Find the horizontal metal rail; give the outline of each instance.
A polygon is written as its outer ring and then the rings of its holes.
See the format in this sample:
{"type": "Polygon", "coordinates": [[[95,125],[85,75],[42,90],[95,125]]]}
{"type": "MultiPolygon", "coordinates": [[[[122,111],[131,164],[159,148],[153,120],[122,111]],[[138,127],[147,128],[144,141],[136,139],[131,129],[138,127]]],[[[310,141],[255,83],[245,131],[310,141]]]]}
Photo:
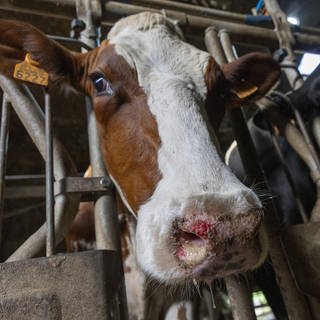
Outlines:
{"type": "MultiPolygon", "coordinates": [[[[187,10],[183,10],[180,4],[170,4],[170,7],[166,7],[168,0],[161,7],[165,10],[165,14],[172,19],[178,20],[180,25],[184,28],[187,33],[192,33],[196,31],[202,31],[208,27],[212,26],[218,29],[226,29],[232,37],[233,42],[248,44],[254,44],[276,48],[278,47],[278,40],[276,34],[273,30],[267,28],[250,26],[240,22],[243,18],[242,15],[220,11],[220,20],[215,16],[205,15],[199,17],[199,12],[202,8],[192,12],[191,8],[187,10]]],[[[14,8],[18,8],[17,13],[21,8],[25,8],[36,13],[42,12],[42,14],[50,13],[50,8],[56,8],[54,13],[57,17],[61,13],[62,16],[72,18],[75,16],[72,10],[68,10],[75,7],[75,0],[41,0],[41,6],[39,0],[21,1],[23,0],[15,0],[6,5],[0,5],[0,9],[14,10],[14,8]],[[46,9],[46,4],[49,5],[46,9]]],[[[133,5],[137,1],[132,1],[130,4],[116,1],[107,1],[104,5],[103,9],[102,23],[108,22],[108,23],[116,21],[120,17],[145,11],[150,11],[164,13],[159,9],[149,7],[151,6],[133,5]]],[[[300,27],[299,32],[294,31],[294,35],[296,40],[296,47],[293,49],[308,51],[320,52],[320,29],[307,27],[300,27]]],[[[219,13],[215,12],[216,16],[219,13]]]]}
{"type": "MultiPolygon", "coordinates": [[[[222,20],[226,20],[232,22],[240,23],[244,24],[253,25],[268,27],[273,28],[271,17],[267,16],[253,16],[249,14],[243,14],[221,10],[214,9],[195,5],[192,4],[180,3],[176,1],[158,0],[134,0],[130,2],[133,4],[140,4],[144,5],[148,7],[157,8],[166,10],[167,9],[178,11],[182,11],[186,13],[203,17],[222,20]]],[[[315,35],[320,36],[320,29],[312,27],[306,26],[302,26],[292,25],[292,29],[297,32],[306,33],[315,35]]]]}
{"type": "MultiPolygon", "coordinates": [[[[211,18],[231,21],[229,22],[247,23],[248,15],[244,14],[209,8],[192,4],[183,3],[175,1],[161,0],[133,0],[128,2],[133,5],[140,5],[145,6],[145,10],[152,8],[170,10],[182,12],[203,17],[211,18]]],[[[42,5],[48,4],[57,8],[75,7],[75,0],[41,0],[42,5]]],[[[293,29],[299,32],[311,34],[318,35],[320,36],[320,29],[312,27],[306,26],[294,26],[293,29]]],[[[23,0],[12,0],[11,2],[14,4],[26,6],[26,2],[23,0]]],[[[39,3],[39,0],[34,0],[30,1],[36,4],[39,3]]]]}

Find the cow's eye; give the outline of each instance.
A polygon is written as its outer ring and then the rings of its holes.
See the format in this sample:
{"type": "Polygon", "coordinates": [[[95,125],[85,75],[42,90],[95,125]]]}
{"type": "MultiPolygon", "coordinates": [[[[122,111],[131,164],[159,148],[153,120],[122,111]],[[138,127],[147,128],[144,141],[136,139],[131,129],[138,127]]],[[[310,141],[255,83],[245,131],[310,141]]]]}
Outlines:
{"type": "Polygon", "coordinates": [[[112,96],[113,94],[113,90],[110,82],[106,79],[105,79],[104,75],[103,75],[99,73],[95,73],[90,76],[92,80],[94,86],[98,95],[103,95],[112,96]]]}

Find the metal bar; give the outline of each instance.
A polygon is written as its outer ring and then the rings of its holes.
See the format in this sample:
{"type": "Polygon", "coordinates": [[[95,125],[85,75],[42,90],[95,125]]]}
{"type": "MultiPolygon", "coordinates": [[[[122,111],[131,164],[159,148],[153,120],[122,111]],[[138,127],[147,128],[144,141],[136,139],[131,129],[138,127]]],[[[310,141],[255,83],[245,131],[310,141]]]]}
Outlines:
{"type": "Polygon", "coordinates": [[[236,22],[244,23],[245,19],[245,15],[237,13],[220,10],[199,6],[192,4],[183,3],[175,1],[159,0],[134,0],[129,2],[132,4],[136,4],[149,7],[167,10],[167,9],[177,11],[188,13],[193,15],[197,15],[205,17],[208,17],[216,19],[227,20],[231,21],[236,22]]]}
{"type": "MultiPolygon", "coordinates": [[[[226,20],[240,23],[244,23],[247,15],[243,14],[209,8],[192,4],[183,3],[175,1],[159,0],[133,0],[128,2],[132,5],[141,5],[145,7],[144,11],[151,9],[149,8],[167,9],[175,11],[188,13],[192,15],[197,15],[201,17],[209,17],[215,19],[226,20]]],[[[65,8],[75,7],[75,0],[41,0],[42,7],[46,5],[50,5],[57,9],[61,8],[61,11],[65,11],[65,8]]],[[[320,36],[320,29],[312,27],[306,26],[294,26],[294,28],[303,33],[307,33],[320,36]]],[[[18,6],[30,7],[30,1],[26,2],[25,0],[11,0],[11,4],[12,3],[18,6]]],[[[39,7],[40,1],[38,0],[33,0],[31,2],[35,8],[39,7]]]]}
{"type": "MultiPolygon", "coordinates": [[[[252,320],[256,319],[256,318],[252,301],[247,285],[243,277],[239,277],[236,281],[233,276],[229,276],[224,279],[225,281],[232,309],[232,312],[234,319],[239,320],[245,319],[252,320]]],[[[218,37],[216,29],[211,28],[206,30],[205,35],[205,42],[207,46],[207,49],[212,56],[215,57],[220,64],[226,63],[226,57],[218,37]]],[[[235,111],[241,112],[241,110],[237,110],[235,111]]]]}
{"type": "Polygon", "coordinates": [[[1,119],[0,140],[0,245],[2,241],[2,231],[4,212],[3,213],[4,203],[5,178],[6,167],[7,155],[8,142],[9,136],[9,129],[10,111],[9,102],[7,98],[5,93],[3,94],[2,109],[1,119]]]}
{"type": "Polygon", "coordinates": [[[55,183],[55,195],[63,193],[77,192],[80,193],[91,193],[98,192],[103,193],[112,190],[113,184],[110,179],[106,179],[106,177],[67,177],[67,178],[60,180],[55,183]]]}
{"type": "Polygon", "coordinates": [[[313,136],[314,136],[318,146],[320,149],[320,116],[316,116],[313,120],[312,127],[313,136]]]}
{"type": "MultiPolygon", "coordinates": [[[[103,248],[114,250],[121,253],[120,233],[118,217],[116,211],[115,200],[113,192],[112,192],[95,197],[95,226],[97,249],[105,249],[103,248]]],[[[101,176],[108,177],[104,164],[100,148],[100,141],[97,129],[96,120],[92,107],[90,98],[86,96],[86,104],[88,127],[89,151],[90,161],[92,168],[92,176],[101,176]]],[[[128,319],[128,315],[126,291],[125,284],[123,275],[121,283],[121,287],[119,291],[119,318],[122,320],[128,319]]]]}
{"type": "Polygon", "coordinates": [[[20,209],[13,210],[5,213],[3,218],[6,219],[21,215],[22,215],[26,213],[35,209],[39,209],[40,208],[45,207],[45,202],[41,202],[39,203],[24,207],[20,209]]]}
{"type": "Polygon", "coordinates": [[[54,207],[53,168],[53,142],[52,119],[52,113],[50,99],[50,95],[46,90],[45,95],[45,129],[46,151],[46,159],[45,163],[46,179],[46,224],[47,228],[46,249],[46,256],[50,256],[54,255],[55,247],[55,241],[54,218],[54,207]]]}
{"type": "Polygon", "coordinates": [[[237,279],[235,276],[229,276],[224,279],[226,284],[229,300],[230,298],[230,303],[232,307],[232,314],[234,320],[244,320],[242,319],[251,320],[256,320],[255,312],[253,306],[251,293],[244,278],[240,275],[237,279]]]}
{"type": "MultiPolygon", "coordinates": [[[[290,319],[312,319],[307,303],[304,296],[300,294],[291,275],[288,264],[285,257],[285,253],[279,231],[280,225],[272,201],[266,201],[265,206],[265,226],[268,236],[271,258],[275,271],[277,279],[287,310],[290,319]]],[[[244,118],[240,110],[234,109],[230,113],[233,128],[238,145],[241,158],[250,183],[260,183],[267,187],[263,172],[259,164],[253,143],[244,118]]],[[[225,34],[222,40],[222,48],[229,47],[224,52],[231,54],[232,52],[231,48],[232,46],[230,38],[225,34]]],[[[228,58],[229,62],[236,57],[230,55],[228,58]]]]}
{"type": "Polygon", "coordinates": [[[226,58],[222,48],[218,37],[218,33],[217,29],[213,27],[210,27],[205,30],[205,44],[207,49],[211,54],[214,53],[214,57],[218,64],[221,65],[226,62],[226,58]]]}
{"type": "MultiPolygon", "coordinates": [[[[120,228],[116,209],[114,193],[111,191],[104,194],[96,195],[95,204],[95,223],[96,243],[97,249],[108,249],[117,251],[121,259],[121,266],[123,265],[122,260],[122,254],[120,236],[120,228]]],[[[100,28],[102,13],[101,1],[81,0],[76,1],[77,18],[83,20],[86,24],[86,29],[80,33],[80,40],[92,47],[98,46],[100,41],[100,28]]],[[[97,128],[96,119],[92,106],[91,99],[86,96],[86,105],[88,128],[88,134],[90,162],[92,169],[92,176],[106,177],[107,180],[110,180],[107,172],[104,163],[100,147],[100,140],[97,128]]],[[[113,311],[116,313],[115,318],[119,317],[121,320],[125,320],[129,319],[126,292],[123,267],[120,271],[121,277],[119,292],[117,296],[118,302],[113,311]]]]}
{"type": "Polygon", "coordinates": [[[72,43],[77,44],[83,48],[89,51],[93,49],[94,48],[90,46],[86,43],[77,39],[67,37],[52,35],[47,35],[47,37],[53,40],[60,41],[58,42],[72,43]]]}
{"type": "MultiPolygon", "coordinates": [[[[177,10],[166,10],[167,16],[179,21],[180,25],[186,28],[186,32],[192,32],[197,29],[200,31],[210,26],[214,26],[218,29],[227,29],[230,34],[232,34],[232,39],[240,43],[249,44],[255,43],[258,45],[263,45],[272,48],[277,48],[278,44],[276,35],[274,31],[266,28],[249,26],[241,23],[236,23],[228,21],[217,20],[216,18],[209,18],[197,16],[190,14],[185,14],[177,10]]],[[[136,6],[129,4],[113,1],[109,1],[104,4],[104,11],[102,17],[102,23],[116,20],[120,17],[141,12],[146,10],[161,13],[161,10],[151,8],[144,6],[136,6]]],[[[320,47],[319,29],[303,27],[299,28],[306,33],[295,32],[296,45],[295,49],[306,51],[320,52],[319,45],[320,47]]],[[[50,14],[51,10],[44,8],[44,4],[54,4],[56,8],[60,8],[65,18],[68,13],[63,9],[76,6],[74,0],[67,1],[45,0],[41,0],[41,7],[39,0],[32,0],[33,6],[28,12],[38,14],[42,11],[42,14],[50,14]]],[[[18,11],[22,10],[25,7],[31,7],[30,1],[19,1],[15,0],[15,3],[19,4],[18,11]]],[[[16,8],[11,5],[0,5],[0,9],[13,11],[16,8]]],[[[67,17],[72,18],[71,14],[67,17]]],[[[56,16],[59,16],[57,12],[56,16]]]]}
{"type": "MultiPolygon", "coordinates": [[[[212,26],[218,29],[226,29],[232,36],[232,40],[242,43],[253,43],[260,45],[268,46],[272,48],[278,48],[277,37],[274,31],[266,28],[249,26],[244,24],[237,23],[213,19],[186,14],[180,11],[166,10],[166,15],[171,18],[179,21],[179,25],[189,31],[197,29],[201,31],[206,28],[212,26]]],[[[146,7],[133,5],[114,1],[109,1],[104,5],[105,11],[104,19],[110,18],[110,14],[120,17],[138,13],[146,10],[146,7]]],[[[297,48],[309,50],[313,49],[317,46],[319,52],[320,39],[316,36],[301,34],[297,33],[297,48]]],[[[148,11],[161,13],[161,11],[153,8],[147,8],[148,11]]]]}
{"type": "Polygon", "coordinates": [[[40,198],[45,198],[45,186],[44,184],[42,185],[36,185],[10,186],[6,186],[4,192],[4,199],[8,200],[11,199],[19,199],[40,198]]]}
{"type": "MultiPolygon", "coordinates": [[[[288,166],[282,153],[275,129],[275,126],[279,130],[281,135],[284,135],[285,129],[290,119],[280,114],[278,110],[278,105],[273,102],[273,100],[268,97],[264,97],[256,103],[259,108],[263,113],[267,121],[268,128],[272,139],[273,145],[280,161],[281,165],[291,189],[294,196],[294,201],[295,201],[302,220],[304,222],[308,222],[309,220],[306,213],[299,193],[288,166]]],[[[292,140],[301,140],[296,135],[292,140]]],[[[301,151],[296,153],[300,154],[302,153],[301,146],[300,149],[301,151]]],[[[309,154],[309,152],[306,153],[309,154]]]]}
{"type": "MultiPolygon", "coordinates": [[[[63,7],[61,8],[68,7],[75,7],[76,0],[40,0],[32,3],[37,3],[38,1],[38,4],[42,3],[47,4],[51,4],[57,7],[63,7]]],[[[25,1],[23,0],[22,1],[16,0],[11,0],[12,3],[19,5],[25,4],[25,1]]]]}
{"type": "Polygon", "coordinates": [[[302,86],[304,81],[301,76],[296,67],[296,59],[292,48],[296,45],[296,40],[293,34],[290,29],[286,14],[282,11],[279,5],[276,0],[266,0],[265,5],[268,12],[272,18],[275,26],[275,30],[279,43],[280,48],[284,49],[287,53],[287,55],[282,62],[282,64],[287,65],[291,65],[293,68],[285,68],[284,71],[293,89],[297,89],[302,86]]]}
{"type": "MultiPolygon", "coordinates": [[[[32,102],[25,91],[13,81],[5,77],[0,75],[0,86],[6,93],[15,111],[41,154],[45,159],[45,124],[43,112],[32,102]]],[[[65,194],[55,197],[55,219],[56,241],[60,242],[63,238],[78,209],[80,197],[78,194],[65,194]]],[[[45,250],[46,234],[46,226],[43,225],[32,235],[11,255],[7,261],[21,260],[30,258],[41,253],[45,250]]],[[[53,137],[54,169],[55,179],[58,180],[65,178],[67,176],[77,176],[77,171],[70,157],[64,148],[55,137],[53,137]]]]}
{"type": "Polygon", "coordinates": [[[45,175],[41,174],[28,174],[26,175],[6,175],[5,178],[6,182],[12,181],[27,180],[39,180],[44,181],[45,179],[45,175]]]}

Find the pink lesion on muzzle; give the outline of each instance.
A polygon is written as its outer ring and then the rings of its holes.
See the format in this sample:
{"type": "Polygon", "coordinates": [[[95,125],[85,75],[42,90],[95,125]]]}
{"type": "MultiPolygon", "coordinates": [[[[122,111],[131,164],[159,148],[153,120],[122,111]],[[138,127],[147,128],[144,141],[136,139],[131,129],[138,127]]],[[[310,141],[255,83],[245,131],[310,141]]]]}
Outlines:
{"type": "Polygon", "coordinates": [[[183,218],[176,219],[173,224],[172,232],[173,238],[174,255],[180,265],[189,276],[200,278],[212,278],[223,277],[229,274],[242,272],[252,268],[259,260],[261,252],[258,236],[262,220],[262,213],[261,209],[253,209],[248,212],[234,215],[230,214],[217,216],[197,215],[196,214],[183,218]]]}

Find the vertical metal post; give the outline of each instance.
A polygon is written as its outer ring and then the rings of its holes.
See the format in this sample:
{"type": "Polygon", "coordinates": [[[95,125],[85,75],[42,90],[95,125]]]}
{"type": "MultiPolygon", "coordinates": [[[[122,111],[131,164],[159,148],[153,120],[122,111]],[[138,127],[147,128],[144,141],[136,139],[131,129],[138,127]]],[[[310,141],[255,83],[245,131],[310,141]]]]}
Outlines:
{"type": "Polygon", "coordinates": [[[215,59],[218,64],[221,65],[226,62],[226,58],[222,48],[220,42],[217,29],[213,27],[210,27],[205,30],[205,39],[204,39],[206,47],[208,51],[215,59]]]}
{"type": "Polygon", "coordinates": [[[55,235],[54,212],[54,197],[53,184],[54,186],[53,177],[53,143],[52,120],[52,115],[50,99],[50,94],[45,90],[45,123],[46,145],[46,160],[45,164],[46,178],[46,224],[47,228],[46,249],[46,256],[50,256],[54,255],[55,249],[55,235]]]}
{"type": "MultiPolygon", "coordinates": [[[[114,193],[109,191],[107,194],[97,195],[95,198],[95,228],[97,248],[113,250],[117,251],[121,259],[120,228],[116,209],[114,193]]],[[[81,34],[81,40],[93,48],[99,45],[99,29],[98,27],[102,13],[102,6],[100,0],[76,0],[78,18],[83,20],[86,24],[86,29],[81,34]]],[[[90,161],[92,169],[92,175],[102,177],[102,184],[104,179],[110,179],[106,170],[100,148],[100,141],[95,117],[90,98],[86,96],[86,105],[88,129],[89,147],[90,161]]],[[[118,305],[114,307],[118,317],[122,320],[128,319],[128,314],[126,292],[124,279],[123,275],[118,296],[118,305]]]]}
{"type": "MultiPolygon", "coordinates": [[[[286,260],[282,241],[279,234],[280,226],[272,201],[265,202],[265,225],[269,241],[271,259],[275,270],[278,283],[287,308],[287,311],[290,319],[311,319],[310,312],[304,297],[299,292],[291,275],[288,264],[286,260]]],[[[254,146],[243,116],[238,112],[242,110],[233,110],[230,113],[233,125],[232,126],[235,131],[242,134],[236,136],[240,154],[248,177],[249,183],[261,183],[267,187],[262,170],[259,165],[254,146]]],[[[221,32],[221,43],[225,53],[228,57],[227,58],[230,62],[235,59],[230,48],[232,47],[229,35],[225,32],[221,32]]]]}
{"type": "Polygon", "coordinates": [[[238,277],[234,276],[228,276],[225,281],[227,288],[228,296],[230,300],[230,303],[232,307],[232,314],[234,320],[244,320],[242,319],[251,320],[256,320],[256,318],[253,306],[252,299],[251,290],[249,289],[245,280],[242,276],[238,277]]]}
{"type": "Polygon", "coordinates": [[[303,85],[303,80],[301,76],[297,71],[296,66],[296,61],[294,53],[292,49],[296,42],[289,25],[286,14],[282,11],[277,1],[278,0],[265,0],[264,2],[268,13],[272,18],[275,27],[275,31],[277,35],[279,42],[280,48],[285,49],[287,53],[287,55],[283,61],[283,64],[290,66],[290,68],[285,68],[284,70],[291,85],[293,89],[297,89],[303,85]]]}
{"type": "MultiPolygon", "coordinates": [[[[244,276],[236,278],[232,276],[229,276],[224,279],[227,287],[228,294],[232,308],[232,312],[234,319],[239,320],[245,319],[248,320],[255,320],[256,318],[252,301],[251,293],[248,288],[244,276]]],[[[211,27],[206,30],[205,35],[205,41],[207,48],[208,52],[216,59],[219,64],[226,63],[226,58],[225,54],[218,37],[217,30],[211,27]]],[[[238,112],[243,112],[240,110],[234,110],[238,112]]]]}
{"type": "MultiPolygon", "coordinates": [[[[119,224],[115,206],[114,194],[110,192],[111,193],[95,196],[95,215],[96,237],[97,249],[107,249],[121,252],[120,235],[119,224]]],[[[92,168],[92,175],[97,177],[103,177],[101,183],[103,183],[103,179],[109,179],[102,157],[100,147],[99,137],[96,124],[96,119],[92,107],[90,98],[86,96],[86,107],[88,123],[88,131],[89,147],[90,161],[92,168]]]]}
{"type": "Polygon", "coordinates": [[[1,119],[0,140],[0,244],[2,240],[2,235],[3,213],[4,201],[3,197],[5,185],[6,159],[7,161],[7,152],[9,133],[9,125],[10,113],[9,102],[5,94],[3,94],[2,109],[1,119]]]}

